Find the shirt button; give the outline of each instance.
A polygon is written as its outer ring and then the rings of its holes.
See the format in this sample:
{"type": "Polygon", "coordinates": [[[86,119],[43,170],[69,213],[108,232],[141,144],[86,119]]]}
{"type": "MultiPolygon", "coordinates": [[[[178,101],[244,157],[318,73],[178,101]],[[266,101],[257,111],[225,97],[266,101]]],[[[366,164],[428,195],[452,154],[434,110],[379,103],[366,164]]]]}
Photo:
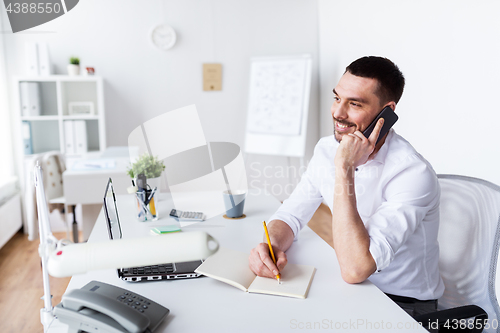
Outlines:
{"type": "Polygon", "coordinates": [[[356,168],[355,171],[358,171],[358,168],[356,168]]]}

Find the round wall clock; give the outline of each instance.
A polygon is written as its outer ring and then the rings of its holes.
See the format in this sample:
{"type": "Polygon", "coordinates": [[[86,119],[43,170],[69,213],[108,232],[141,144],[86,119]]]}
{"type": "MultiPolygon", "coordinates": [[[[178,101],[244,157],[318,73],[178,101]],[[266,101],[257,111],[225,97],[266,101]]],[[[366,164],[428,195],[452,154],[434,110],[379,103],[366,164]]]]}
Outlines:
{"type": "Polygon", "coordinates": [[[176,34],[173,28],[166,24],[162,24],[154,27],[151,33],[151,40],[155,46],[159,49],[163,50],[167,50],[171,48],[175,45],[176,39],[176,34]]]}

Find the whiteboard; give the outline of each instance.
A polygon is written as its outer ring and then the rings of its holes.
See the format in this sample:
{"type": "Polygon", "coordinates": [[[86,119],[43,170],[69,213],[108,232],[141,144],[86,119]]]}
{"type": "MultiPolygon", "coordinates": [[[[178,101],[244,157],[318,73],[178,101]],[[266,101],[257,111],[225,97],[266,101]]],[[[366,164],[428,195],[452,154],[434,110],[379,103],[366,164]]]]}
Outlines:
{"type": "Polygon", "coordinates": [[[255,58],[251,59],[249,95],[246,132],[245,152],[248,153],[303,157],[305,153],[306,134],[311,80],[311,68],[312,60],[310,55],[302,55],[298,56],[255,58]]]}

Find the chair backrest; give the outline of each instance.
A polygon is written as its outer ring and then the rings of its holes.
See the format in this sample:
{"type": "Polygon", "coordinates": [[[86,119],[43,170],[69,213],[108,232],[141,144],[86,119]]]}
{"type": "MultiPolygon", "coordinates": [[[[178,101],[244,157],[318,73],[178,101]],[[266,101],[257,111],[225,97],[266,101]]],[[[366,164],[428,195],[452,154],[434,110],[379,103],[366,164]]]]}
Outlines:
{"type": "Polygon", "coordinates": [[[44,183],[45,187],[45,191],[46,197],[48,201],[52,199],[62,197],[63,195],[63,181],[62,174],[65,170],[65,166],[64,159],[63,155],[59,152],[54,151],[52,152],[48,152],[43,155],[42,162],[44,183]]]}
{"type": "MultiPolygon", "coordinates": [[[[438,237],[440,248],[440,270],[445,286],[444,295],[439,300],[439,308],[449,308],[471,304],[477,305],[483,308],[488,314],[490,322],[497,322],[500,318],[500,310],[497,298],[497,293],[500,289],[500,285],[497,281],[497,269],[500,234],[500,187],[484,180],[469,177],[453,175],[438,175],[441,188],[440,215],[440,227],[438,237]]],[[[487,331],[496,332],[498,325],[487,331]]]]}
{"type": "Polygon", "coordinates": [[[62,174],[65,170],[65,163],[64,156],[58,151],[50,151],[45,153],[35,154],[25,161],[26,179],[25,201],[26,217],[28,229],[28,240],[35,240],[38,235],[38,227],[37,202],[35,196],[35,187],[33,181],[33,168],[37,163],[37,161],[42,168],[43,176],[43,183],[45,190],[45,197],[48,204],[51,199],[63,197],[62,174]]]}

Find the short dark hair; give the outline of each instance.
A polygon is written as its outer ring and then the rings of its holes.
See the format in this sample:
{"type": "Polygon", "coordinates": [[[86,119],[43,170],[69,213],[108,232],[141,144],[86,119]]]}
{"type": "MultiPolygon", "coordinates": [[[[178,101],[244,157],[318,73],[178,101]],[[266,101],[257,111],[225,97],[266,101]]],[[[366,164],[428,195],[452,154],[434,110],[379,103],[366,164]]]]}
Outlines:
{"type": "Polygon", "coordinates": [[[366,56],[356,60],[346,67],[346,71],[353,75],[361,77],[376,79],[379,84],[376,92],[382,104],[393,101],[397,104],[403,93],[405,83],[405,79],[402,73],[397,66],[390,60],[384,57],[366,56]]]}

